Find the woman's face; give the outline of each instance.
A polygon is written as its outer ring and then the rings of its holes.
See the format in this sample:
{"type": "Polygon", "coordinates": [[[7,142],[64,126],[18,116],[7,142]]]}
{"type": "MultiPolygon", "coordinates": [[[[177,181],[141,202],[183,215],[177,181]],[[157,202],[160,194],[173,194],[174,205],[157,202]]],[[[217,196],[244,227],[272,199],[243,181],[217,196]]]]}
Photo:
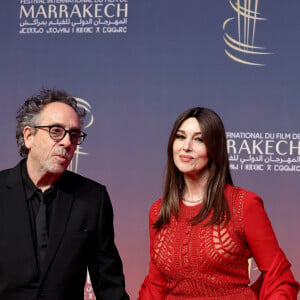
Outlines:
{"type": "Polygon", "coordinates": [[[196,118],[192,117],[184,121],[179,128],[175,136],[173,144],[173,158],[175,165],[181,173],[182,172],[185,176],[196,177],[202,177],[209,172],[208,166],[209,162],[209,157],[207,148],[202,139],[201,128],[196,118]]]}

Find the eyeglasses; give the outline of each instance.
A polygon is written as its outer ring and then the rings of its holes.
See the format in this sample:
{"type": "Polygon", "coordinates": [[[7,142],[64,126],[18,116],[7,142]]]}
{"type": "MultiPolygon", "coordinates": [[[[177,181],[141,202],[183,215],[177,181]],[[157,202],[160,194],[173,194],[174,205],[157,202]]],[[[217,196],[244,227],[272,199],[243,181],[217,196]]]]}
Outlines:
{"type": "Polygon", "coordinates": [[[67,132],[70,136],[70,140],[73,145],[80,145],[84,140],[87,135],[87,134],[83,132],[78,129],[71,130],[67,130],[63,127],[58,125],[52,125],[48,126],[34,126],[34,128],[47,130],[48,128],[50,138],[55,141],[61,141],[65,136],[67,132]]]}

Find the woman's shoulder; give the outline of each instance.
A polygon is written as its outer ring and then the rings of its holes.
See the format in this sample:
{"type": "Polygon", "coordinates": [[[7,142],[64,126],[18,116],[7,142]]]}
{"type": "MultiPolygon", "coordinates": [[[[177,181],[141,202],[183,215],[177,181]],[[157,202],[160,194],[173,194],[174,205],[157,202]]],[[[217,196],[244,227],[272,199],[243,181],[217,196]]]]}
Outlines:
{"type": "Polygon", "coordinates": [[[151,229],[152,227],[152,226],[156,221],[159,215],[160,210],[162,202],[162,199],[160,198],[152,204],[149,213],[149,225],[151,229]]]}
{"type": "Polygon", "coordinates": [[[229,206],[231,214],[231,224],[233,224],[238,232],[238,234],[244,242],[246,235],[245,228],[248,227],[249,221],[250,219],[250,223],[254,221],[254,217],[258,214],[265,214],[263,201],[257,194],[249,190],[243,188],[230,185],[226,185],[225,192],[225,197],[229,206]]]}
{"type": "Polygon", "coordinates": [[[162,198],[160,198],[154,202],[151,206],[149,214],[150,218],[154,217],[158,217],[162,203],[162,198]]]}
{"type": "Polygon", "coordinates": [[[229,204],[231,203],[240,202],[249,204],[257,202],[263,203],[261,197],[256,194],[255,192],[239,187],[226,184],[225,189],[225,196],[229,204]]]}
{"type": "Polygon", "coordinates": [[[237,222],[244,225],[245,219],[252,219],[256,215],[266,215],[263,201],[260,196],[253,192],[246,189],[234,186],[227,185],[225,189],[225,196],[229,205],[231,213],[232,218],[237,222]]]}

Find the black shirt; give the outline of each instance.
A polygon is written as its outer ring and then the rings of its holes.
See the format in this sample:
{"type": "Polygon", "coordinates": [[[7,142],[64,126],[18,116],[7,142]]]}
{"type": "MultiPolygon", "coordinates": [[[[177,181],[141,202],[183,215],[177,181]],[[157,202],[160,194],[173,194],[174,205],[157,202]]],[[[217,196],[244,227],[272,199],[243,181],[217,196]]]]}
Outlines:
{"type": "MultiPolygon", "coordinates": [[[[26,159],[22,164],[21,171],[22,169],[22,177],[24,186],[25,194],[27,201],[29,211],[32,233],[33,239],[35,244],[36,254],[37,252],[36,229],[36,218],[39,208],[39,197],[37,193],[42,191],[36,187],[30,178],[27,171],[26,159]]],[[[53,185],[43,193],[46,198],[47,210],[47,217],[48,233],[50,238],[51,233],[51,229],[50,227],[53,210],[53,204],[55,200],[57,192],[57,188],[53,185]]]]}

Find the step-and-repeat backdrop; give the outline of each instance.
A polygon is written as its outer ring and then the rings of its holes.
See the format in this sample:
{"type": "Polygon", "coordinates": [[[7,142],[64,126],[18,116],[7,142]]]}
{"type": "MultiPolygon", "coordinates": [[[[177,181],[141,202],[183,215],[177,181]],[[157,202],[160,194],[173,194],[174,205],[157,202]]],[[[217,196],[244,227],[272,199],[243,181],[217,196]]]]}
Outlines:
{"type": "MultiPolygon", "coordinates": [[[[1,169],[15,165],[19,160],[15,138],[15,112],[24,100],[44,87],[64,89],[74,95],[88,112],[85,127],[88,137],[77,151],[70,169],[107,185],[111,197],[115,214],[116,241],[124,264],[127,289],[132,299],[136,298],[141,283],[147,273],[149,260],[148,213],[151,203],[160,197],[165,164],[167,139],[174,120],[183,110],[195,106],[203,106],[215,109],[223,119],[227,132],[231,168],[235,184],[256,192],[262,197],[281,246],[293,265],[293,272],[299,281],[300,275],[299,213],[300,209],[300,132],[299,128],[300,98],[300,34],[300,1],[228,0],[163,0],[14,0],[1,3],[0,18],[1,45],[0,50],[1,97],[0,102],[1,169]]],[[[88,277],[85,293],[85,299],[94,299],[88,277]]],[[[251,277],[258,272],[252,264],[251,277]]]]}

